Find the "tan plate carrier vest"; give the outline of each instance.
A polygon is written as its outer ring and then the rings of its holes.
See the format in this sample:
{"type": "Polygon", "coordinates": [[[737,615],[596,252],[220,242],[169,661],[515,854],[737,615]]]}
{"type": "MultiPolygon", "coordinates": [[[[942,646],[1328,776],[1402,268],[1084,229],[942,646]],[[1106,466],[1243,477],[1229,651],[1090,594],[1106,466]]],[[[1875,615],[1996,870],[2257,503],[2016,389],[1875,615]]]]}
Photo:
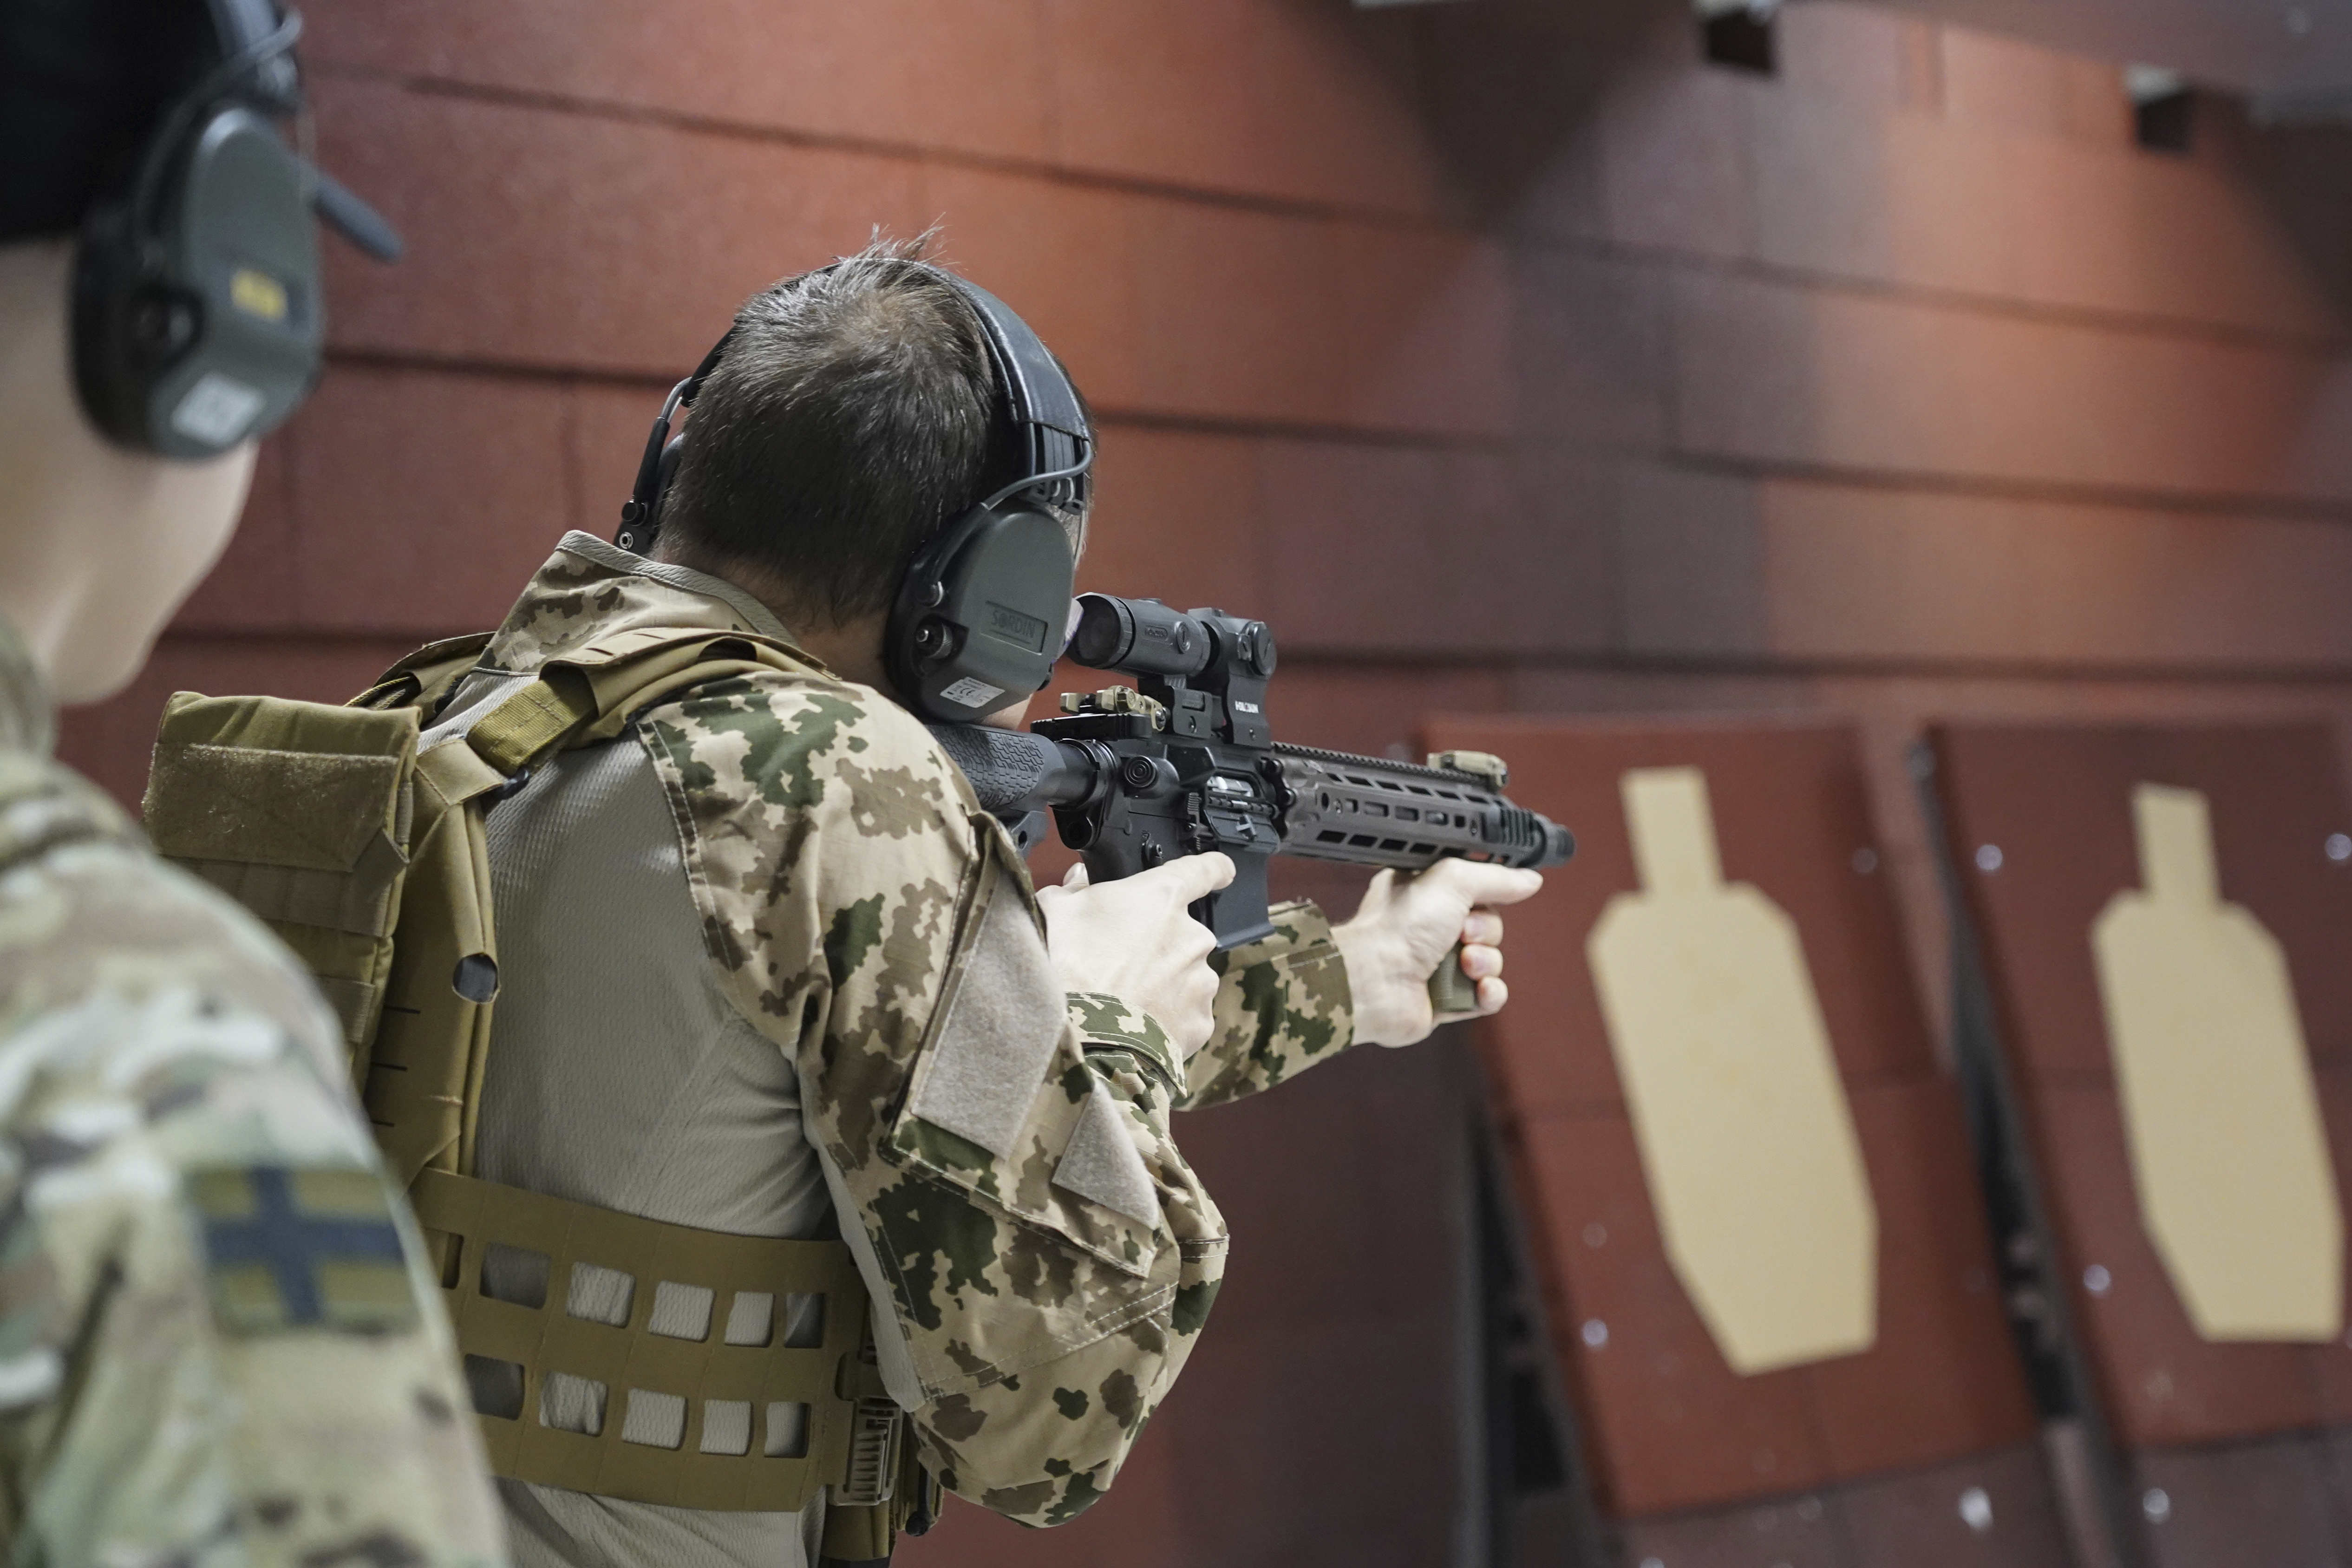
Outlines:
{"type": "Polygon", "coordinates": [[[492,1468],[499,1476],[614,1498],[698,1510],[796,1511],[831,1486],[824,1556],[854,1563],[882,1558],[917,1501],[937,1508],[875,1367],[863,1282],[845,1244],[736,1236],[658,1222],[475,1178],[477,1118],[498,981],[486,816],[538,760],[559,750],[616,739],[635,713],[691,686],[765,669],[805,674],[807,660],[785,643],[705,629],[618,632],[556,660],[485,711],[458,737],[418,751],[423,725],[477,663],[488,637],[452,639],[421,648],[346,707],[266,697],[175,695],[165,708],[145,805],[146,827],[160,852],[241,901],[308,964],[342,1022],[355,1080],[390,1168],[407,1189],[436,1262],[462,1352],[522,1368],[520,1409],[479,1417],[492,1468]],[[635,1279],[626,1327],[573,1318],[564,1310],[571,1268],[583,1263],[620,1270],[635,1279]],[[552,1428],[538,1419],[544,1380],[559,1372],[604,1384],[606,1416],[594,1436],[552,1428]],[[547,1257],[546,1293],[534,1304],[482,1295],[483,1253],[499,1244],[547,1257]],[[709,1289],[714,1306],[699,1342],[652,1334],[647,1321],[663,1282],[709,1289]],[[628,1401],[667,1395],[688,1402],[682,1440],[672,1449],[624,1441],[628,1401]],[[748,1403],[753,1418],[746,1453],[703,1452],[705,1417],[711,1401],[748,1403]],[[769,1295],[772,1343],[730,1346],[719,1334],[737,1291],[769,1295]],[[823,1295],[822,1344],[798,1349],[782,1343],[787,1296],[823,1295]],[[806,1405],[796,1446],[776,1406],[806,1405]]]}

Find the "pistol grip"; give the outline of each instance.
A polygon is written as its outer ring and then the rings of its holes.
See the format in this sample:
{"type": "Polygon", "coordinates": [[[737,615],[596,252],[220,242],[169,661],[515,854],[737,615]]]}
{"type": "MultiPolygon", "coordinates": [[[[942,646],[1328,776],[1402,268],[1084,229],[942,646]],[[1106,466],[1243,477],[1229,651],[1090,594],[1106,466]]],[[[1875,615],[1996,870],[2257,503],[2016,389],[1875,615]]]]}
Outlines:
{"type": "Polygon", "coordinates": [[[1475,984],[1462,972],[1463,943],[1457,941],[1449,950],[1429,978],[1427,989],[1435,1014],[1441,1017],[1452,1014],[1475,1013],[1478,1006],[1475,984]]]}

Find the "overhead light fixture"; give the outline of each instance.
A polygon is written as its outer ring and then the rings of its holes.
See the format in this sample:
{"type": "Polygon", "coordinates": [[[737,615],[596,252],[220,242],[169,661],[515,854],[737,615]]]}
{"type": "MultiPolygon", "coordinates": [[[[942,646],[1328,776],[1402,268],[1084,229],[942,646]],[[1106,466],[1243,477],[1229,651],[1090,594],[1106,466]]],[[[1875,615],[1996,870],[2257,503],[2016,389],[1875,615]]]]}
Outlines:
{"type": "Polygon", "coordinates": [[[1777,74],[1777,44],[1775,21],[1780,0],[1694,0],[1700,25],[1703,57],[1713,65],[1767,76],[1777,74]]]}
{"type": "Polygon", "coordinates": [[[2125,68],[2125,88],[2134,108],[2136,140],[2142,149],[2184,154],[2194,150],[2195,94],[2189,81],[2180,72],[2166,68],[2136,63],[2125,68]]]}

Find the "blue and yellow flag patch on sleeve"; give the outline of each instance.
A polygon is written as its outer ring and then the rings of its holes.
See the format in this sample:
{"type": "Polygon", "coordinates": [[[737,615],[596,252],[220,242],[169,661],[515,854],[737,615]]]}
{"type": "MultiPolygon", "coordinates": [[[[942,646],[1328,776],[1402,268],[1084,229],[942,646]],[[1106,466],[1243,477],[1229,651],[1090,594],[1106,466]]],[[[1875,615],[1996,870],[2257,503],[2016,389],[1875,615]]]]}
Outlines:
{"type": "Polygon", "coordinates": [[[211,1298],[216,1321],[229,1333],[259,1334],[309,1328],[356,1332],[395,1332],[415,1328],[418,1311],[386,1185],[381,1177],[365,1170],[258,1165],[194,1172],[187,1179],[187,1191],[201,1221],[211,1298]]]}

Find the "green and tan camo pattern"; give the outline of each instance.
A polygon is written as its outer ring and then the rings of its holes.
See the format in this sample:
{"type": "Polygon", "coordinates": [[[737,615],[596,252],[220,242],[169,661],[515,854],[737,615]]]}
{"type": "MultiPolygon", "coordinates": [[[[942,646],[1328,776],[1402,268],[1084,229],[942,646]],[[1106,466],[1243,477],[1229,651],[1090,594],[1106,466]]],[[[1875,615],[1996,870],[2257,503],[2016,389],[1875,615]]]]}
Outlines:
{"type": "Polygon", "coordinates": [[[1211,1040],[1188,1064],[1189,1090],[1179,1108],[1192,1110],[1224,1103],[1268,1089],[1338,1055],[1354,1043],[1350,993],[1345,965],[1322,910],[1303,900],[1276,906],[1270,911],[1275,934],[1220,955],[1224,977],[1217,997],[1215,1028],[1211,1040]]]}
{"type": "MultiPolygon", "coordinates": [[[[731,1004],[796,1062],[809,1130],[840,1173],[884,1270],[925,1400],[913,1420],[929,1464],[950,1489],[998,1512],[1041,1526],[1071,1519],[1103,1493],[1197,1340],[1220,1281],[1228,1241],[1223,1219],[1171,1136],[1171,1111],[1187,1102],[1187,1071],[1156,1022],[1109,996],[1076,995],[1009,1159],[908,1114],[956,969],[987,900],[1011,897],[1043,934],[1031,881],[1009,841],[919,722],[893,702],[812,665],[806,677],[766,673],[713,682],[650,710],[636,723],[677,814],[710,957],[731,1004]],[[1160,1214],[1150,1224],[1055,1185],[1053,1174],[1096,1083],[1108,1085],[1154,1185],[1160,1214]]],[[[1283,910],[1283,932],[1233,969],[1218,1036],[1189,1067],[1213,1075],[1194,1100],[1235,1099],[1339,1053],[1350,1040],[1345,977],[1319,913],[1301,906],[1283,910]]],[[[740,626],[719,601],[560,550],[490,646],[488,663],[519,671],[624,626],[740,626]]]]}
{"type": "Polygon", "coordinates": [[[347,1086],[340,1034],[293,961],[241,909],[156,859],[99,790],[48,758],[51,717],[24,650],[0,626],[0,1527],[11,1562],[217,1568],[339,1563],[488,1565],[505,1562],[499,1522],[438,1300],[347,1086]],[[225,1240],[256,1211],[236,1194],[274,1182],[347,1237],[313,1253],[312,1301],[280,1295],[278,1272],[224,1256],[225,1240]]]}

